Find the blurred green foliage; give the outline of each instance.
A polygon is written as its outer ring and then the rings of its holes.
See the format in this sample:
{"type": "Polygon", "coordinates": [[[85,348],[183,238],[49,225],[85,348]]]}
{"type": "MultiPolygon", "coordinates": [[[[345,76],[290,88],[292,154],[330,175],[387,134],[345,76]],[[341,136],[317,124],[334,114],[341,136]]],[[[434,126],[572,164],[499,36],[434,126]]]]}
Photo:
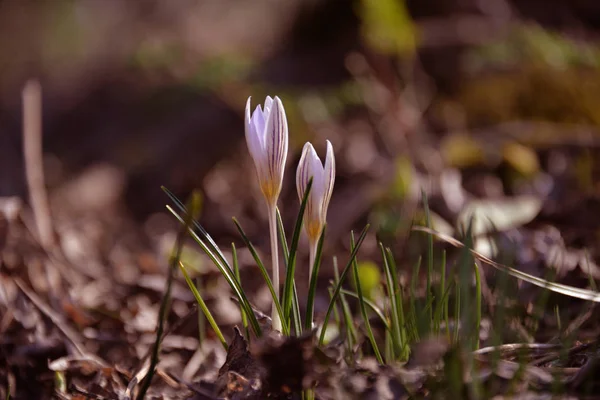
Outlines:
{"type": "MultiPolygon", "coordinates": [[[[375,262],[371,261],[364,261],[358,263],[358,274],[360,282],[361,289],[365,297],[369,300],[373,300],[376,296],[376,294],[380,286],[381,278],[381,273],[380,268],[375,262]]],[[[353,278],[353,285],[356,291],[356,283],[353,278]]]]}
{"type": "Polygon", "coordinates": [[[477,126],[498,123],[509,120],[543,120],[556,122],[600,125],[600,114],[596,113],[600,106],[600,71],[576,68],[565,70],[557,70],[548,66],[534,65],[528,64],[517,70],[472,78],[463,85],[457,99],[464,106],[470,125],[477,126]]]}
{"type": "Polygon", "coordinates": [[[393,198],[401,200],[405,198],[409,193],[411,186],[413,183],[414,168],[410,159],[406,157],[401,156],[395,159],[395,175],[391,190],[393,198]]]}
{"type": "Polygon", "coordinates": [[[589,148],[584,150],[574,161],[574,175],[580,189],[585,192],[590,192],[594,190],[594,158],[592,153],[589,148]]]}
{"type": "Polygon", "coordinates": [[[200,65],[197,71],[192,78],[193,85],[200,88],[211,88],[221,86],[223,83],[242,80],[248,75],[253,65],[253,60],[242,56],[230,54],[208,59],[200,65]]]}
{"type": "Polygon", "coordinates": [[[515,28],[511,33],[500,39],[469,50],[465,65],[469,76],[460,87],[455,101],[462,105],[466,112],[469,124],[475,126],[499,123],[504,121],[524,119],[568,123],[600,125],[600,115],[597,111],[600,107],[600,47],[591,42],[578,42],[562,34],[554,33],[536,25],[522,25],[515,28]]]}
{"type": "Polygon", "coordinates": [[[537,153],[531,148],[516,142],[507,142],[502,149],[503,160],[520,175],[525,178],[532,177],[540,171],[540,162],[537,153]]]}
{"type": "Polygon", "coordinates": [[[76,5],[75,1],[70,0],[53,3],[47,3],[44,8],[46,18],[42,20],[43,42],[40,47],[41,58],[47,65],[56,64],[60,65],[68,62],[75,58],[85,57],[87,40],[85,29],[78,19],[76,5]]]}
{"type": "Polygon", "coordinates": [[[481,145],[476,140],[470,136],[465,134],[453,134],[444,138],[441,144],[441,153],[447,165],[460,168],[483,163],[484,159],[484,152],[481,145]]]}
{"type": "Polygon", "coordinates": [[[131,56],[130,62],[134,67],[145,70],[164,69],[176,64],[182,62],[185,51],[179,44],[159,41],[145,41],[140,43],[131,56]]]}
{"type": "Polygon", "coordinates": [[[363,26],[363,34],[368,43],[372,48],[385,53],[403,55],[411,54],[416,50],[417,36],[416,28],[407,10],[403,0],[361,0],[358,15],[362,18],[363,26]]]}
{"type": "Polygon", "coordinates": [[[553,32],[538,25],[528,24],[526,25],[516,25],[509,33],[498,40],[486,43],[473,49],[469,56],[469,68],[475,71],[482,71],[489,68],[508,67],[514,67],[521,64],[544,64],[551,68],[562,69],[573,67],[587,67],[596,68],[600,67],[600,48],[592,42],[575,41],[562,33],[553,32]]]}

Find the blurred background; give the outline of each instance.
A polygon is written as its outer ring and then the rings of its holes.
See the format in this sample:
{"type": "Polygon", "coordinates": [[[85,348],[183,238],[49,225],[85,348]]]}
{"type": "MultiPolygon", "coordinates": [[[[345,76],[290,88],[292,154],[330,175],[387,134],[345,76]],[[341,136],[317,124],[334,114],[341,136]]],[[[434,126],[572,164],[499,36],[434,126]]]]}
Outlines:
{"type": "MultiPolygon", "coordinates": [[[[477,199],[505,199],[509,196],[527,196],[507,213],[520,215],[509,226],[535,221],[557,239],[581,249],[598,241],[598,160],[600,112],[600,4],[593,0],[404,0],[257,0],[253,1],[147,0],[140,1],[96,0],[0,1],[0,195],[27,198],[22,152],[21,91],[27,79],[38,79],[42,85],[44,164],[53,217],[64,248],[75,254],[91,254],[80,241],[89,236],[105,250],[130,239],[133,247],[143,247],[176,224],[163,210],[168,200],[159,188],[163,184],[184,200],[195,188],[205,195],[201,222],[224,247],[238,237],[230,218],[236,215],[258,248],[268,249],[266,215],[244,139],[243,112],[249,95],[257,105],[267,95],[281,96],[288,114],[291,141],[287,172],[280,204],[286,226],[292,226],[298,207],[294,179],[301,146],[309,139],[323,155],[326,138],[334,144],[339,172],[329,214],[328,247],[347,247],[347,232],[371,222],[380,239],[401,244],[419,205],[422,188],[429,194],[436,228],[452,233],[465,207],[477,199]],[[93,227],[76,221],[95,220],[93,227]]],[[[137,257],[130,264],[145,268],[148,258],[137,257]]],[[[373,238],[370,251],[378,252],[373,238]]]]}
{"type": "MultiPolygon", "coordinates": [[[[244,105],[250,95],[255,106],[274,94],[282,99],[289,120],[290,144],[287,171],[279,204],[289,238],[298,209],[294,172],[304,143],[310,140],[323,158],[327,139],[335,148],[337,176],[330,208],[316,316],[321,319],[329,300],[325,287],[332,274],[332,254],[345,266],[349,252],[349,233],[371,222],[371,232],[359,253],[361,288],[372,299],[380,298],[381,260],[377,239],[392,248],[404,283],[420,256],[427,254],[427,235],[410,232],[412,224],[423,224],[422,191],[428,194],[433,228],[456,238],[474,214],[478,218],[473,230],[477,251],[529,273],[584,288],[600,278],[600,4],[598,0],[111,0],[0,0],[0,306],[4,311],[0,330],[7,361],[0,359],[0,381],[15,380],[21,398],[41,398],[42,386],[30,384],[34,380],[52,392],[54,378],[47,361],[69,354],[63,340],[49,341],[58,331],[26,300],[38,296],[80,333],[88,351],[134,372],[154,341],[159,306],[164,290],[168,259],[179,223],[164,209],[169,200],[161,190],[163,184],[184,200],[197,188],[204,198],[200,221],[229,257],[232,241],[238,246],[243,286],[259,310],[270,310],[269,293],[249,252],[244,248],[230,217],[236,216],[265,260],[269,259],[267,215],[244,138],[244,105]],[[23,157],[22,89],[31,79],[40,81],[42,92],[43,165],[54,237],[37,236],[31,208],[18,206],[30,202],[23,157]]],[[[161,366],[191,382],[207,371],[214,379],[225,358],[220,348],[209,369],[195,357],[202,352],[203,334],[215,338],[196,315],[190,291],[179,275],[173,286],[168,335],[161,356],[161,366]]],[[[190,240],[182,256],[221,328],[240,323],[239,309],[215,267],[190,240]]],[[[551,310],[541,329],[522,329],[501,321],[503,343],[545,341],[558,329],[551,310]]],[[[529,314],[538,290],[512,279],[504,295],[529,314]]],[[[581,302],[557,295],[552,300],[564,321],[571,321],[583,310],[581,302]]],[[[307,268],[298,267],[298,293],[305,296],[307,268]]],[[[307,263],[306,242],[300,243],[299,266],[307,263]]],[[[459,252],[447,246],[448,266],[455,262],[459,252]]]]}

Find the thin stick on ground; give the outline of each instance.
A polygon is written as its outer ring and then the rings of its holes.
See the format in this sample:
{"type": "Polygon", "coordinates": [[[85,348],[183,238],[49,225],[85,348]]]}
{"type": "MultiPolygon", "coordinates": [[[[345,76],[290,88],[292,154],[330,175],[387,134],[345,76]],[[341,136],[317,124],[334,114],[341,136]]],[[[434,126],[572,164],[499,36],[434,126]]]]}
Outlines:
{"type": "MultiPolygon", "coordinates": [[[[25,165],[25,172],[30,204],[33,213],[35,229],[32,225],[30,229],[37,230],[37,236],[43,250],[54,259],[58,258],[57,249],[47,192],[45,185],[43,162],[42,113],[41,84],[36,80],[30,80],[25,85],[22,92],[23,122],[23,153],[25,165]]],[[[71,269],[65,269],[62,262],[52,262],[53,268],[49,268],[50,258],[45,262],[45,271],[47,284],[55,295],[61,292],[59,273],[66,282],[74,283],[80,280],[79,274],[71,269]]]]}
{"type": "Polygon", "coordinates": [[[23,110],[23,148],[25,163],[25,171],[30,201],[38,231],[40,241],[45,250],[50,249],[54,244],[54,240],[53,227],[45,184],[43,165],[42,134],[42,128],[41,124],[42,118],[41,86],[38,81],[32,80],[27,82],[22,92],[23,110]]]}
{"type": "MultiPolygon", "coordinates": [[[[46,304],[44,302],[34,291],[30,290],[24,282],[19,278],[14,278],[13,280],[16,285],[38,310],[41,312],[55,325],[68,341],[68,342],[72,347],[72,352],[78,356],[90,356],[83,346],[83,339],[79,333],[72,328],[65,322],[63,317],[46,304]]],[[[107,365],[98,358],[99,362],[102,362],[105,367],[107,365]]],[[[96,359],[96,356],[91,356],[96,359]]]]}

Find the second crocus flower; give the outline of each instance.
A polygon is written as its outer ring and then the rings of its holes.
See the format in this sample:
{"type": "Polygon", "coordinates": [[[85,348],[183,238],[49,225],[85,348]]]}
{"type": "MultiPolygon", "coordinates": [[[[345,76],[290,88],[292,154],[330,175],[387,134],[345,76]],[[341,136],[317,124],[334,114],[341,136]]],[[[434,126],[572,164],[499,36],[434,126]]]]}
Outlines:
{"type": "Polygon", "coordinates": [[[327,211],[333,190],[335,179],[335,160],[332,144],[327,140],[327,148],[324,166],[311,143],[307,142],[304,147],[297,171],[296,182],[298,194],[301,201],[304,196],[307,184],[312,177],[313,181],[311,190],[308,198],[304,218],[304,228],[309,240],[310,261],[309,268],[309,275],[311,277],[317,245],[326,221],[327,211]]]}

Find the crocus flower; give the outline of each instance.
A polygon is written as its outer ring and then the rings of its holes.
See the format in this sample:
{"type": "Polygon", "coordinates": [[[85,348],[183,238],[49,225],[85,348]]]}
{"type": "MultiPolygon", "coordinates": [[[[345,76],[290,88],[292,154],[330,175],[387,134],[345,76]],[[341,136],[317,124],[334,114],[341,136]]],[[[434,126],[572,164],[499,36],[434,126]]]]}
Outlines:
{"type": "Polygon", "coordinates": [[[251,97],[247,100],[245,112],[245,134],[248,147],[256,168],[259,185],[267,203],[271,244],[272,268],[272,281],[277,299],[275,299],[272,307],[272,329],[281,331],[282,327],[280,317],[276,308],[275,301],[278,301],[280,284],[279,275],[278,249],[277,245],[276,206],[281,189],[288,148],[288,126],[285,111],[281,101],[278,97],[267,97],[264,104],[264,110],[259,104],[251,115],[251,97]]]}
{"type": "Polygon", "coordinates": [[[312,269],[316,247],[326,221],[327,210],[331,197],[334,185],[335,177],[335,162],[333,148],[330,142],[327,140],[327,149],[324,167],[311,143],[307,142],[304,147],[297,171],[296,182],[298,194],[301,201],[304,196],[306,187],[311,177],[313,181],[310,193],[307,202],[304,218],[304,227],[309,240],[310,252],[310,271],[312,274],[312,269]]]}
{"type": "Polygon", "coordinates": [[[285,111],[281,101],[277,96],[273,100],[269,95],[265,101],[263,110],[259,104],[251,115],[251,98],[248,98],[245,113],[245,133],[247,144],[255,165],[261,190],[268,204],[273,205],[277,202],[281,189],[288,148],[288,126],[285,111]]]}

